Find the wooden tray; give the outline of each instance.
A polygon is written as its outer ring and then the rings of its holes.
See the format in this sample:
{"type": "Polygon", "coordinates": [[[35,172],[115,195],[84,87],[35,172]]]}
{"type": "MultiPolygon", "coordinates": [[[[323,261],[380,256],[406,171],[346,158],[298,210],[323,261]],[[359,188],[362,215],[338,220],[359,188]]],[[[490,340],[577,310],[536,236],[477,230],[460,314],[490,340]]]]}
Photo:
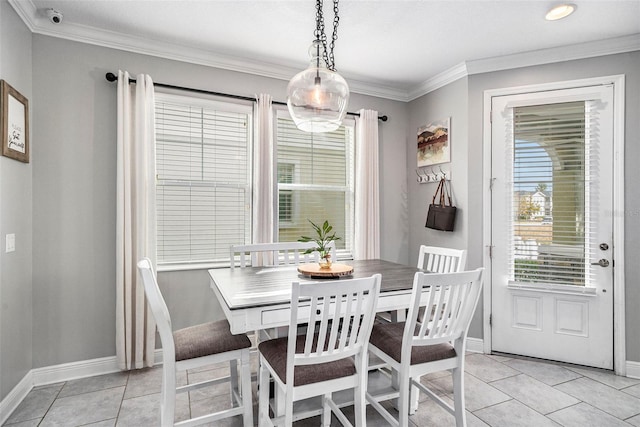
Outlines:
{"type": "Polygon", "coordinates": [[[311,263],[307,264],[302,264],[298,267],[298,271],[305,276],[313,278],[338,278],[338,277],[351,275],[353,271],[353,267],[348,265],[343,264],[339,264],[333,263],[330,268],[320,268],[319,263],[311,263]]]}

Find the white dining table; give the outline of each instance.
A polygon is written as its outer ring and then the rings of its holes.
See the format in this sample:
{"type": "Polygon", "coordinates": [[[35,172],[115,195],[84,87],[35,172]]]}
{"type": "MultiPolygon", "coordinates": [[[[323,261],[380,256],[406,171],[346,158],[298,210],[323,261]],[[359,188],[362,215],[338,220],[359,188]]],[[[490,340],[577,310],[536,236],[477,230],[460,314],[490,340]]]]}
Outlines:
{"type": "Polygon", "coordinates": [[[253,331],[268,330],[289,325],[291,313],[291,285],[294,281],[303,282],[334,280],[342,280],[350,278],[367,277],[377,273],[382,275],[377,308],[377,312],[393,311],[407,308],[411,299],[411,290],[415,273],[422,270],[417,268],[382,260],[361,260],[342,263],[353,267],[352,275],[329,279],[308,277],[298,272],[298,266],[281,266],[232,268],[216,268],[209,270],[211,288],[218,299],[231,328],[231,333],[238,334],[253,331]]]}
{"type": "MultiPolygon", "coordinates": [[[[267,337],[278,337],[278,328],[290,326],[291,286],[294,281],[309,282],[367,277],[380,272],[382,277],[376,312],[403,313],[410,304],[414,275],[422,269],[382,260],[357,260],[342,263],[353,267],[352,275],[333,278],[312,278],[299,273],[297,265],[279,266],[209,269],[210,285],[218,300],[230,325],[231,333],[236,334],[258,331],[264,332],[267,337]]],[[[320,409],[316,403],[308,407],[304,404],[298,408],[308,416],[320,414],[320,409]]],[[[352,404],[352,394],[347,393],[346,397],[338,395],[337,400],[342,402],[339,406],[352,404]]],[[[391,387],[398,389],[397,373],[393,372],[391,387]]],[[[282,402],[283,396],[276,396],[273,403],[279,407],[278,402],[282,402]]],[[[411,404],[410,412],[415,413],[417,406],[417,400],[411,404]]],[[[370,373],[369,388],[374,387],[376,382],[370,373]]],[[[299,305],[304,312],[304,301],[299,305]]],[[[375,366],[370,365],[369,368],[378,371],[375,366]]]]}
{"type": "Polygon", "coordinates": [[[377,273],[382,275],[381,287],[377,307],[378,312],[394,311],[407,308],[411,298],[411,290],[415,273],[422,270],[417,268],[382,260],[361,260],[343,262],[353,267],[353,273],[349,276],[321,279],[308,277],[298,272],[298,266],[281,266],[209,269],[210,285],[218,300],[230,325],[232,333],[237,334],[260,330],[270,330],[290,324],[291,284],[295,281],[303,282],[333,280],[344,280],[350,278],[367,277],[377,273]]]}

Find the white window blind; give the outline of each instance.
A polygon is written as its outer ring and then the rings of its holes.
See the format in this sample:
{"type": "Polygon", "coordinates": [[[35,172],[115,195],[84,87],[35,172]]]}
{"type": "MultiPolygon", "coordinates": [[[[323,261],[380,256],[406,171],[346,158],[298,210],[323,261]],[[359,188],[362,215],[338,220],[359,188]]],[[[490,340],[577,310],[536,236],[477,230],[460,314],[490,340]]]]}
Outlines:
{"type": "Polygon", "coordinates": [[[156,187],[157,203],[157,257],[159,265],[228,262],[230,244],[250,243],[251,229],[251,163],[251,107],[236,104],[164,94],[156,94],[156,151],[157,173],[156,187]]]}
{"type": "Polygon", "coordinates": [[[352,258],[352,247],[354,224],[354,122],[347,119],[337,131],[322,133],[311,133],[300,131],[286,113],[278,111],[276,130],[278,185],[278,241],[295,241],[303,235],[313,236],[313,230],[308,220],[320,225],[327,219],[338,235],[342,240],[337,241],[338,257],[352,258]]]}
{"type": "Polygon", "coordinates": [[[595,256],[592,243],[597,224],[598,200],[597,193],[592,190],[590,183],[598,178],[598,117],[596,103],[581,101],[555,104],[511,108],[508,126],[511,132],[508,136],[512,152],[507,154],[512,160],[512,193],[510,223],[509,261],[511,281],[517,283],[587,286],[590,282],[589,267],[586,263],[595,256]]]}

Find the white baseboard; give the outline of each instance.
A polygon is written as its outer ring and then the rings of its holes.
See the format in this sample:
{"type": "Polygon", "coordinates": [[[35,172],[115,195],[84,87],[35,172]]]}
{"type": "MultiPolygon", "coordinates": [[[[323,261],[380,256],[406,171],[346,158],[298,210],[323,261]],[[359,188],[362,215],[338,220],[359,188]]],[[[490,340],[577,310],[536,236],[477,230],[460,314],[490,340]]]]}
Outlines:
{"type": "Polygon", "coordinates": [[[640,362],[628,361],[626,361],[626,376],[630,378],[640,379],[640,362]]]}
{"type": "Polygon", "coordinates": [[[0,403],[0,425],[3,425],[13,412],[33,388],[33,382],[32,371],[29,371],[23,378],[9,393],[0,403]]]}
{"type": "MultiPolygon", "coordinates": [[[[112,373],[120,371],[117,362],[116,356],[111,356],[102,358],[67,363],[45,367],[32,369],[25,376],[0,403],[0,426],[4,423],[27,395],[31,391],[33,387],[78,379],[88,377],[112,373]]],[[[154,364],[162,364],[162,349],[156,349],[154,353],[154,364]]]]}
{"type": "Polygon", "coordinates": [[[484,353],[484,343],[483,339],[468,337],[467,336],[466,345],[467,351],[475,353],[484,353]]]}
{"type": "Polygon", "coordinates": [[[43,385],[78,379],[91,376],[107,374],[120,371],[115,356],[111,356],[83,361],[73,362],[33,369],[33,385],[43,385]]]}

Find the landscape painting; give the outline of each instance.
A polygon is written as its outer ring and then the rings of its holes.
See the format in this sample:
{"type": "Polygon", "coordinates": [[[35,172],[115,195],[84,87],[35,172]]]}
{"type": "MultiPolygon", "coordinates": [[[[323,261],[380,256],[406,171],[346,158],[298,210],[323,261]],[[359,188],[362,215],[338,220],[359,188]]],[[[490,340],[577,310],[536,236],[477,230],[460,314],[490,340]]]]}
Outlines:
{"type": "Polygon", "coordinates": [[[450,117],[432,122],[425,126],[418,127],[417,138],[417,166],[421,167],[450,162],[451,161],[450,152],[450,143],[449,139],[450,127],[450,117]]]}

